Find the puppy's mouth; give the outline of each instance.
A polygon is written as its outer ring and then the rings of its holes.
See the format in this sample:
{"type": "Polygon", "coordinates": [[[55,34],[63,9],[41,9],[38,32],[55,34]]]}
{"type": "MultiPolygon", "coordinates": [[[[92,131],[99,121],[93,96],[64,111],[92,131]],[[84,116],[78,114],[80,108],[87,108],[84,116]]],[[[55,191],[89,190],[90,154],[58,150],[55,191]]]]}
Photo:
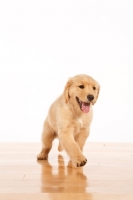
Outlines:
{"type": "Polygon", "coordinates": [[[90,103],[82,102],[77,96],[76,99],[79,105],[81,110],[83,111],[81,112],[88,113],[90,110],[90,103]]]}

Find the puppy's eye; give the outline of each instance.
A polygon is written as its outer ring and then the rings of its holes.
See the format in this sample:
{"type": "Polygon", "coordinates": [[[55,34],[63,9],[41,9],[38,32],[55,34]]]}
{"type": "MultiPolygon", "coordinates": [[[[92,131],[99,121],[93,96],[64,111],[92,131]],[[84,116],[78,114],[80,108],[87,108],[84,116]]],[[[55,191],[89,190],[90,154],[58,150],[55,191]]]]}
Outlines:
{"type": "Polygon", "coordinates": [[[84,87],[84,85],[80,85],[79,88],[83,89],[84,87]]]}
{"type": "Polygon", "coordinates": [[[96,90],[96,87],[93,87],[93,90],[96,90]]]}

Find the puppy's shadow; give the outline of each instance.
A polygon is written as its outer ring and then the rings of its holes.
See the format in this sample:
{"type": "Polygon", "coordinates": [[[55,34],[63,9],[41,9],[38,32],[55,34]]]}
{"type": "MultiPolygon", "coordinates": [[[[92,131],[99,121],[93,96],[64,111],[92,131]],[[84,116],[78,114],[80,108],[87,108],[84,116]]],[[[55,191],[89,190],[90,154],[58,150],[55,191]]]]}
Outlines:
{"type": "MultiPolygon", "coordinates": [[[[66,166],[64,162],[64,159],[62,155],[58,155],[58,164],[52,166],[49,162],[48,160],[41,161],[37,161],[41,166],[41,192],[44,193],[50,193],[51,196],[51,198],[53,193],[86,193],[86,187],[88,187],[87,178],[85,174],[83,172],[83,167],[77,168],[73,168],[70,161],[67,166],[66,166]]],[[[91,197],[91,194],[89,194],[89,199],[93,199],[91,197]]]]}

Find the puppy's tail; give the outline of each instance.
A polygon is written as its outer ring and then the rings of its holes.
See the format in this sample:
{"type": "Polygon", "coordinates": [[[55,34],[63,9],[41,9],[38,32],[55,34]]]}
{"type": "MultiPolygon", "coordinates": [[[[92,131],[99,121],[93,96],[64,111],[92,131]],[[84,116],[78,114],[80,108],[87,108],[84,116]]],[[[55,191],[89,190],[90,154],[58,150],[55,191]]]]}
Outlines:
{"type": "Polygon", "coordinates": [[[63,151],[63,148],[60,142],[59,143],[58,147],[58,151],[61,151],[59,152],[63,151]]]}

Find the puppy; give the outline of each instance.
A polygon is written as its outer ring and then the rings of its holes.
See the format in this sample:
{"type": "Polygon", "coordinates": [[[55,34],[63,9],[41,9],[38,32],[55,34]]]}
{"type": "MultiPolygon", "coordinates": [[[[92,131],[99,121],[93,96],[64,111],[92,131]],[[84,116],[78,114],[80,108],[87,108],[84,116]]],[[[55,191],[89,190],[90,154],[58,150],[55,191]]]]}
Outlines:
{"type": "Polygon", "coordinates": [[[99,93],[100,87],[97,81],[96,81],[91,77],[87,75],[82,74],[73,77],[69,79],[66,85],[63,93],[51,106],[49,110],[48,114],[44,123],[42,135],[42,149],[40,153],[36,158],[40,160],[47,159],[50,151],[52,147],[52,142],[57,136],[59,139],[59,145],[58,150],[60,151],[64,149],[66,151],[74,165],[78,167],[85,165],[87,161],[86,157],[83,155],[82,151],[86,140],[89,135],[90,130],[90,126],[92,119],[92,112],[93,114],[92,106],[96,103],[99,93]]]}

